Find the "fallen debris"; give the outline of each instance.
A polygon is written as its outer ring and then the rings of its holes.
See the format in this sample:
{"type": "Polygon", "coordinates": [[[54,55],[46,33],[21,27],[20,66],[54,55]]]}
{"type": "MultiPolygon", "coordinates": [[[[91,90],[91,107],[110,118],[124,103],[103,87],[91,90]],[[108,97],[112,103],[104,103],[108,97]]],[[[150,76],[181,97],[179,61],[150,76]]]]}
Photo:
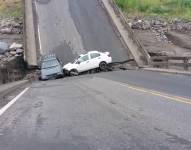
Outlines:
{"type": "Polygon", "coordinates": [[[10,49],[15,49],[13,50],[20,49],[24,46],[21,44],[19,44],[14,42],[9,48],[10,49]]]}

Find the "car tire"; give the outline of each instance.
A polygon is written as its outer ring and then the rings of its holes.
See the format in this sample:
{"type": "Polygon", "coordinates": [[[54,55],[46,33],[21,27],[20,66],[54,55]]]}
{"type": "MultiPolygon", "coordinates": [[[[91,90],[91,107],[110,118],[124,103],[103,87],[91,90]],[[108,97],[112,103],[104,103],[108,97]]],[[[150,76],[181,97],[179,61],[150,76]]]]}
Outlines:
{"type": "Polygon", "coordinates": [[[39,81],[42,81],[42,79],[43,78],[39,77],[39,81]]]}
{"type": "Polygon", "coordinates": [[[76,69],[72,69],[69,73],[70,76],[78,76],[79,74],[78,70],[76,69]]]}
{"type": "Polygon", "coordinates": [[[100,70],[102,71],[106,71],[107,67],[107,63],[105,62],[101,62],[99,65],[100,70]]]}

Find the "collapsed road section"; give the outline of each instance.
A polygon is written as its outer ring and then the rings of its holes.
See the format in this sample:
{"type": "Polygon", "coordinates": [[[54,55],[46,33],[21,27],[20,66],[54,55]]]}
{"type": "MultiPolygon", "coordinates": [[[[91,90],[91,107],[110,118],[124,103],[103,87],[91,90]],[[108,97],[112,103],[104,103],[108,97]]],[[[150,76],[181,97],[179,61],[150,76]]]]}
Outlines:
{"type": "Polygon", "coordinates": [[[37,18],[38,34],[41,52],[42,54],[55,53],[61,59],[64,64],[68,63],[79,55],[87,52],[90,50],[94,50],[109,51],[113,57],[113,61],[119,62],[127,60],[132,58],[132,57],[128,50],[124,45],[119,38],[118,32],[111,22],[111,20],[107,13],[101,5],[99,1],[95,0],[64,0],[60,1],[56,0],[40,0],[34,1],[35,5],[34,9],[36,10],[37,18]]]}

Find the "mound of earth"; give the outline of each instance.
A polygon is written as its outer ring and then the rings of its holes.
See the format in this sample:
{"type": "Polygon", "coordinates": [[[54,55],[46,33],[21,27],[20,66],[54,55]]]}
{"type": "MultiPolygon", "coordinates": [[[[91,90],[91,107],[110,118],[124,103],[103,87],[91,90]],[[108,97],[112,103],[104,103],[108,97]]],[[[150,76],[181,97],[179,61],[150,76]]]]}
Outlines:
{"type": "Polygon", "coordinates": [[[180,20],[176,20],[169,22],[164,21],[159,18],[151,18],[147,19],[141,18],[143,19],[136,19],[138,18],[131,20],[130,25],[136,35],[138,40],[140,41],[142,45],[148,52],[151,56],[191,56],[191,22],[185,22],[180,20]]]}

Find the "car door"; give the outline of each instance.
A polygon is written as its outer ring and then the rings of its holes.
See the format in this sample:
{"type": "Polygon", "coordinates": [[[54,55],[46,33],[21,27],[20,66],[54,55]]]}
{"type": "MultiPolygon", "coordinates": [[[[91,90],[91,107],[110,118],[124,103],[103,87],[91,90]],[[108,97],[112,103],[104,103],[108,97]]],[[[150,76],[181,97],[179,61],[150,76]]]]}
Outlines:
{"type": "Polygon", "coordinates": [[[99,64],[101,60],[101,54],[96,52],[92,52],[94,53],[90,53],[90,63],[91,69],[98,68],[99,66],[99,64]]]}
{"type": "Polygon", "coordinates": [[[81,72],[89,70],[91,68],[89,62],[90,64],[89,55],[87,54],[79,58],[80,62],[77,68],[79,72],[81,72]]]}

